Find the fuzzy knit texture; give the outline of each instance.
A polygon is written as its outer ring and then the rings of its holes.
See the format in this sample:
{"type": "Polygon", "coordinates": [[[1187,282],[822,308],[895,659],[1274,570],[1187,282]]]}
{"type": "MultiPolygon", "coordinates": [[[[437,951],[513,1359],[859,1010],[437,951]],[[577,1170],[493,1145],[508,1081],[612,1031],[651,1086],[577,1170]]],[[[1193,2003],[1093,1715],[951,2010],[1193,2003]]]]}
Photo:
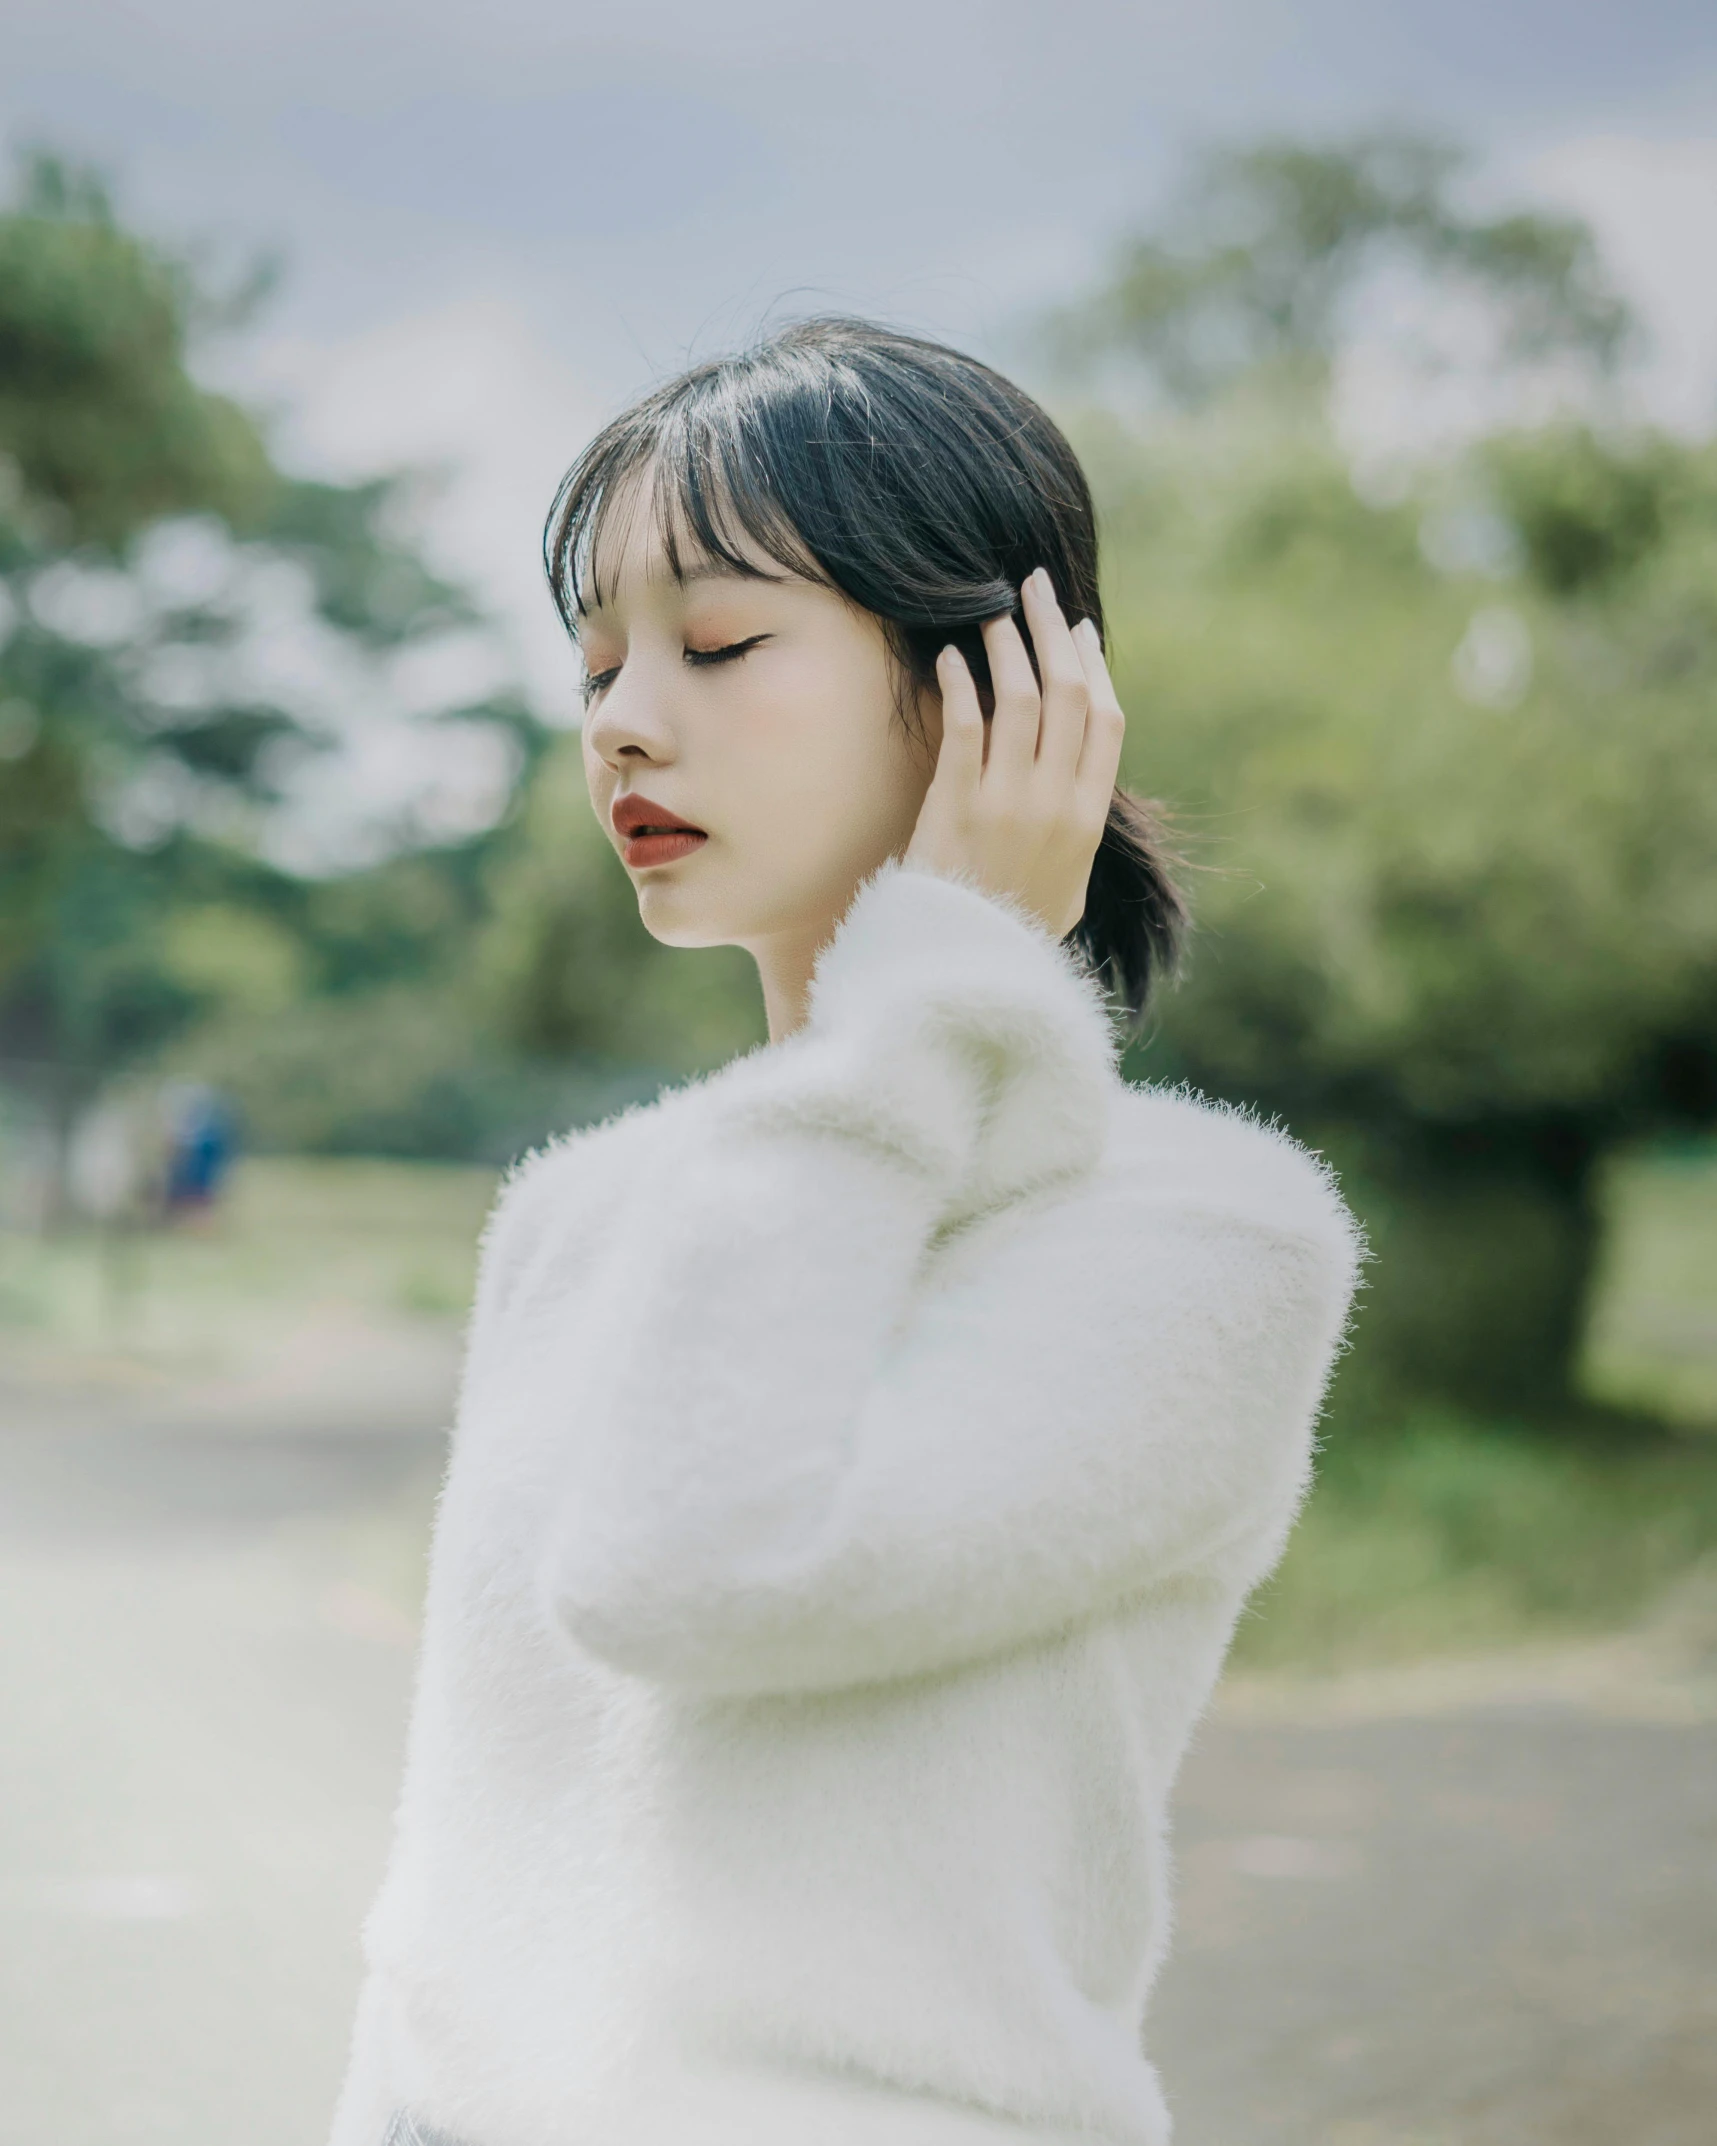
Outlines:
{"type": "Polygon", "coordinates": [[[892,863],[866,881],[818,965],[807,1026],[686,1088],[548,1147],[512,1174],[487,1228],[452,1455],[438,1514],[410,1748],[390,1868],[366,1929],[367,1978],[332,2146],[379,2146],[397,2111],[471,2146],[1162,2146],[1170,2124],[1140,2030],[1168,1926],[1166,1799],[1246,1595],[1278,1558],[1306,1481],[1315,1419],[1356,1281],[1357,1236],[1325,1170],[1285,1136],[1239,1112],[1120,1080],[1114,1032],[1097,986],[1023,910],[959,880],[892,863]]]}

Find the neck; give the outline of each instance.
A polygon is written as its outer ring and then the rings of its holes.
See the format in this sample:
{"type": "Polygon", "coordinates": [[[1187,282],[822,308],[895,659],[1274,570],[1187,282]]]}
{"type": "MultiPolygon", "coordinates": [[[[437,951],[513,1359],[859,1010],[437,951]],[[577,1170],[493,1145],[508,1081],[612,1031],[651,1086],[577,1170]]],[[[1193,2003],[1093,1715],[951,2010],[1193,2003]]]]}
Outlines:
{"type": "Polygon", "coordinates": [[[770,1044],[780,1043],[805,1024],[809,1010],[810,985],[817,956],[832,935],[834,919],[819,929],[774,935],[748,943],[747,949],[757,964],[763,995],[770,1044]]]}

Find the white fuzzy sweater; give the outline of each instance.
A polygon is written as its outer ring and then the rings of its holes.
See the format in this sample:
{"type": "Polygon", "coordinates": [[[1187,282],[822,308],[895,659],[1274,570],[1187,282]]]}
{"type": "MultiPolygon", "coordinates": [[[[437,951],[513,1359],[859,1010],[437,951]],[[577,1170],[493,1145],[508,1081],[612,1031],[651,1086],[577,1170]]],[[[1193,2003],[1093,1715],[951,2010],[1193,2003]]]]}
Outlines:
{"type": "Polygon", "coordinates": [[[396,2109],[473,2146],[1034,2146],[1073,2140],[1159,2146],[1169,2125],[1139,2030],[1167,1925],[1164,1803],[1246,1594],[1277,1558],[1305,1483],[1313,1423],[1355,1279],[1354,1229],[1319,1164],[1243,1114],[1122,1083],[1097,989],[1025,914],[958,881],[891,864],[865,884],[818,968],[808,1026],[689,1088],[549,1147],[512,1175],[486,1236],[457,1430],[436,1533],[413,1733],[390,1871],[367,1928],[368,1978],[333,2146],[379,2146],[396,2109]]]}

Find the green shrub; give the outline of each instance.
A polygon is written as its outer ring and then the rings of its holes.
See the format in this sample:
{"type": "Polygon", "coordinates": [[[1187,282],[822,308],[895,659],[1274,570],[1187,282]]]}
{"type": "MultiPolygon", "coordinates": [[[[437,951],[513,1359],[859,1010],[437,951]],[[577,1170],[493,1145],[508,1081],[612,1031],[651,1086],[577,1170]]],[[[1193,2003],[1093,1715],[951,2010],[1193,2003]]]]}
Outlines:
{"type": "Polygon", "coordinates": [[[1410,1419],[1393,1439],[1333,1441],[1322,1457],[1317,1484],[1280,1570],[1255,1599],[1237,1638],[1237,1660],[1248,1666],[1342,1667],[1443,1651],[1474,1649],[1542,1635],[1611,1629],[1626,1622],[1695,1561],[1717,1550],[1717,1438],[1653,1439],[1630,1447],[1428,1411],[1410,1419]]]}

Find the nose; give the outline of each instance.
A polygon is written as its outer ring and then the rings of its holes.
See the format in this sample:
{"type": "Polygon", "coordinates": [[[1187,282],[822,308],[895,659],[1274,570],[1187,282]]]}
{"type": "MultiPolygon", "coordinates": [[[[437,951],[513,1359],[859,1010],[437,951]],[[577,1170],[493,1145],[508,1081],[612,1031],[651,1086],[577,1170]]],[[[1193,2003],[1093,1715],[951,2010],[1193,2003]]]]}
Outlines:
{"type": "Polygon", "coordinates": [[[676,756],[675,742],[661,696],[651,691],[641,672],[643,664],[629,663],[586,715],[584,726],[587,747],[617,774],[628,764],[666,765],[676,756]]]}

